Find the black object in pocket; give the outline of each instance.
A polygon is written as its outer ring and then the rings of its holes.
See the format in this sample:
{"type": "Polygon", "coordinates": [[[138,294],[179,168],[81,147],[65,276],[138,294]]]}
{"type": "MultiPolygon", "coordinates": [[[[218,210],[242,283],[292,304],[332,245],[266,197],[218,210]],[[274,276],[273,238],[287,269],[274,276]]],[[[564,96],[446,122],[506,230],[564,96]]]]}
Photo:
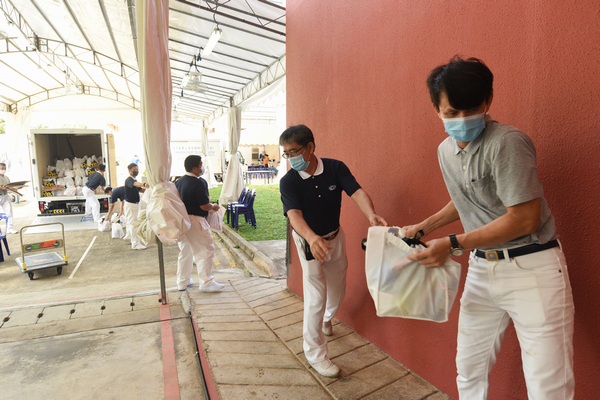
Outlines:
{"type": "Polygon", "coordinates": [[[304,249],[305,257],[307,261],[310,261],[315,259],[311,251],[310,246],[307,241],[303,238],[304,242],[304,249]]]}

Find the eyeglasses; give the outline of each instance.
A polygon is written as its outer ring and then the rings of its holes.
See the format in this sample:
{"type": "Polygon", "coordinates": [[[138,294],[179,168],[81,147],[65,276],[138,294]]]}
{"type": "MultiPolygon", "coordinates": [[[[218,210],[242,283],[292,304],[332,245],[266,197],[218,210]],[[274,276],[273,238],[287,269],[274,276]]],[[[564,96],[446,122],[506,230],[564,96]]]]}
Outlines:
{"type": "Polygon", "coordinates": [[[284,153],[282,154],[282,158],[287,159],[297,156],[302,149],[306,147],[306,144],[299,149],[297,150],[292,150],[287,153],[288,154],[284,153]]]}

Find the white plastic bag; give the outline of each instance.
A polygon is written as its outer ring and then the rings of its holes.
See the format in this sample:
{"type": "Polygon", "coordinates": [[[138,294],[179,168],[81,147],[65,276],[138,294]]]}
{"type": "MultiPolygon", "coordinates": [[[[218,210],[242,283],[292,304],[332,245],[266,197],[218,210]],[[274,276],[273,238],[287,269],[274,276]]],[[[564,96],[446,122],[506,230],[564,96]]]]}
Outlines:
{"type": "Polygon", "coordinates": [[[112,238],[115,239],[122,239],[124,235],[124,233],[123,228],[119,222],[113,222],[111,226],[112,234],[112,238]]]}
{"type": "Polygon", "coordinates": [[[98,223],[98,230],[101,232],[106,232],[111,230],[111,224],[109,220],[103,219],[102,221],[98,223]]]}
{"type": "Polygon", "coordinates": [[[223,217],[226,211],[226,210],[223,206],[219,206],[219,210],[217,211],[210,210],[208,213],[207,220],[209,224],[212,231],[222,232],[223,226],[223,217]]]}
{"type": "Polygon", "coordinates": [[[458,290],[460,275],[460,264],[448,258],[443,268],[427,268],[414,261],[407,260],[406,256],[426,250],[421,244],[413,248],[402,240],[406,232],[397,227],[370,227],[368,233],[365,265],[368,289],[374,301],[378,316],[388,316],[444,322],[447,320],[458,290]]]}
{"type": "Polygon", "coordinates": [[[77,195],[77,188],[74,186],[69,186],[71,187],[66,187],[63,194],[65,195],[63,196],[69,196],[69,197],[77,195]]]}

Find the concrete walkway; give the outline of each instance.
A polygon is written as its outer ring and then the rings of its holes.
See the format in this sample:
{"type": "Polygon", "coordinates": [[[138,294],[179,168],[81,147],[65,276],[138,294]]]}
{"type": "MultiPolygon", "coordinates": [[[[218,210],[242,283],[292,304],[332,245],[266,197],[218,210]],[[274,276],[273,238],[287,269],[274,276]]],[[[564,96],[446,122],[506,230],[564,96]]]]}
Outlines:
{"type": "Polygon", "coordinates": [[[334,335],[329,338],[329,357],[343,369],[341,375],[334,379],[322,377],[309,366],[303,353],[302,340],[303,301],[283,286],[282,281],[260,278],[244,278],[230,280],[223,291],[218,293],[204,293],[195,288],[187,289],[192,312],[221,400],[263,399],[310,400],[327,399],[351,400],[356,399],[415,399],[442,400],[448,397],[408,370],[344,324],[334,320],[334,335]]]}

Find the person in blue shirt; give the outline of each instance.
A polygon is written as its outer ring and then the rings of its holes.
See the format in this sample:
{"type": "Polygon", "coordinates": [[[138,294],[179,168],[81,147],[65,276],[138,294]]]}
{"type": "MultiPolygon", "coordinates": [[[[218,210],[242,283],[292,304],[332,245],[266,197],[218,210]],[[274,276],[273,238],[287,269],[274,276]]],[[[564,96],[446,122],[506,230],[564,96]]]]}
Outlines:
{"type": "Polygon", "coordinates": [[[101,222],[100,213],[100,204],[95,194],[96,189],[99,187],[103,192],[106,185],[106,181],[103,175],[105,171],[105,164],[98,164],[98,170],[89,176],[87,181],[82,190],[82,192],[86,200],[85,207],[85,214],[88,215],[92,214],[94,222],[101,222]]]}
{"type": "Polygon", "coordinates": [[[327,357],[327,341],[324,335],[333,335],[332,320],[344,298],[348,263],[344,231],[340,225],[340,219],[342,192],[346,193],[357,205],[372,225],[387,226],[387,222],[380,216],[376,214],[370,197],[359,185],[347,166],[342,162],[334,159],[320,158],[315,155],[315,143],[312,131],[302,124],[287,129],[280,135],[280,144],[283,148],[283,158],[289,161],[292,169],[285,174],[279,183],[284,214],[288,217],[293,230],[293,236],[303,272],[303,284],[304,302],[303,347],[307,360],[318,373],[326,377],[334,377],[340,373],[340,368],[327,357]]]}
{"type": "Polygon", "coordinates": [[[124,211],[125,195],[125,186],[121,186],[113,189],[113,188],[109,186],[105,188],[105,194],[110,195],[110,205],[107,214],[106,219],[109,220],[114,208],[116,202],[120,200],[120,211],[118,215],[118,219],[122,216],[124,211]]]}
{"type": "Polygon", "coordinates": [[[186,174],[177,180],[175,184],[188,213],[191,224],[190,230],[185,234],[185,238],[177,243],[180,249],[177,270],[177,285],[179,290],[185,290],[192,282],[191,276],[194,260],[196,264],[200,281],[199,286],[200,290],[206,292],[215,292],[223,289],[224,285],[215,281],[212,275],[212,268],[214,260],[215,250],[210,226],[206,218],[210,210],[219,211],[219,205],[210,203],[207,181],[200,177],[205,173],[201,157],[197,155],[189,155],[184,162],[186,174]]]}
{"type": "Polygon", "coordinates": [[[125,200],[124,211],[126,218],[126,229],[127,233],[125,238],[129,238],[131,241],[132,249],[139,250],[143,250],[147,248],[141,242],[135,231],[134,224],[138,217],[140,197],[139,193],[149,187],[148,183],[137,182],[136,178],[139,173],[139,168],[137,164],[132,163],[128,165],[128,170],[130,175],[125,181],[125,200]]]}

